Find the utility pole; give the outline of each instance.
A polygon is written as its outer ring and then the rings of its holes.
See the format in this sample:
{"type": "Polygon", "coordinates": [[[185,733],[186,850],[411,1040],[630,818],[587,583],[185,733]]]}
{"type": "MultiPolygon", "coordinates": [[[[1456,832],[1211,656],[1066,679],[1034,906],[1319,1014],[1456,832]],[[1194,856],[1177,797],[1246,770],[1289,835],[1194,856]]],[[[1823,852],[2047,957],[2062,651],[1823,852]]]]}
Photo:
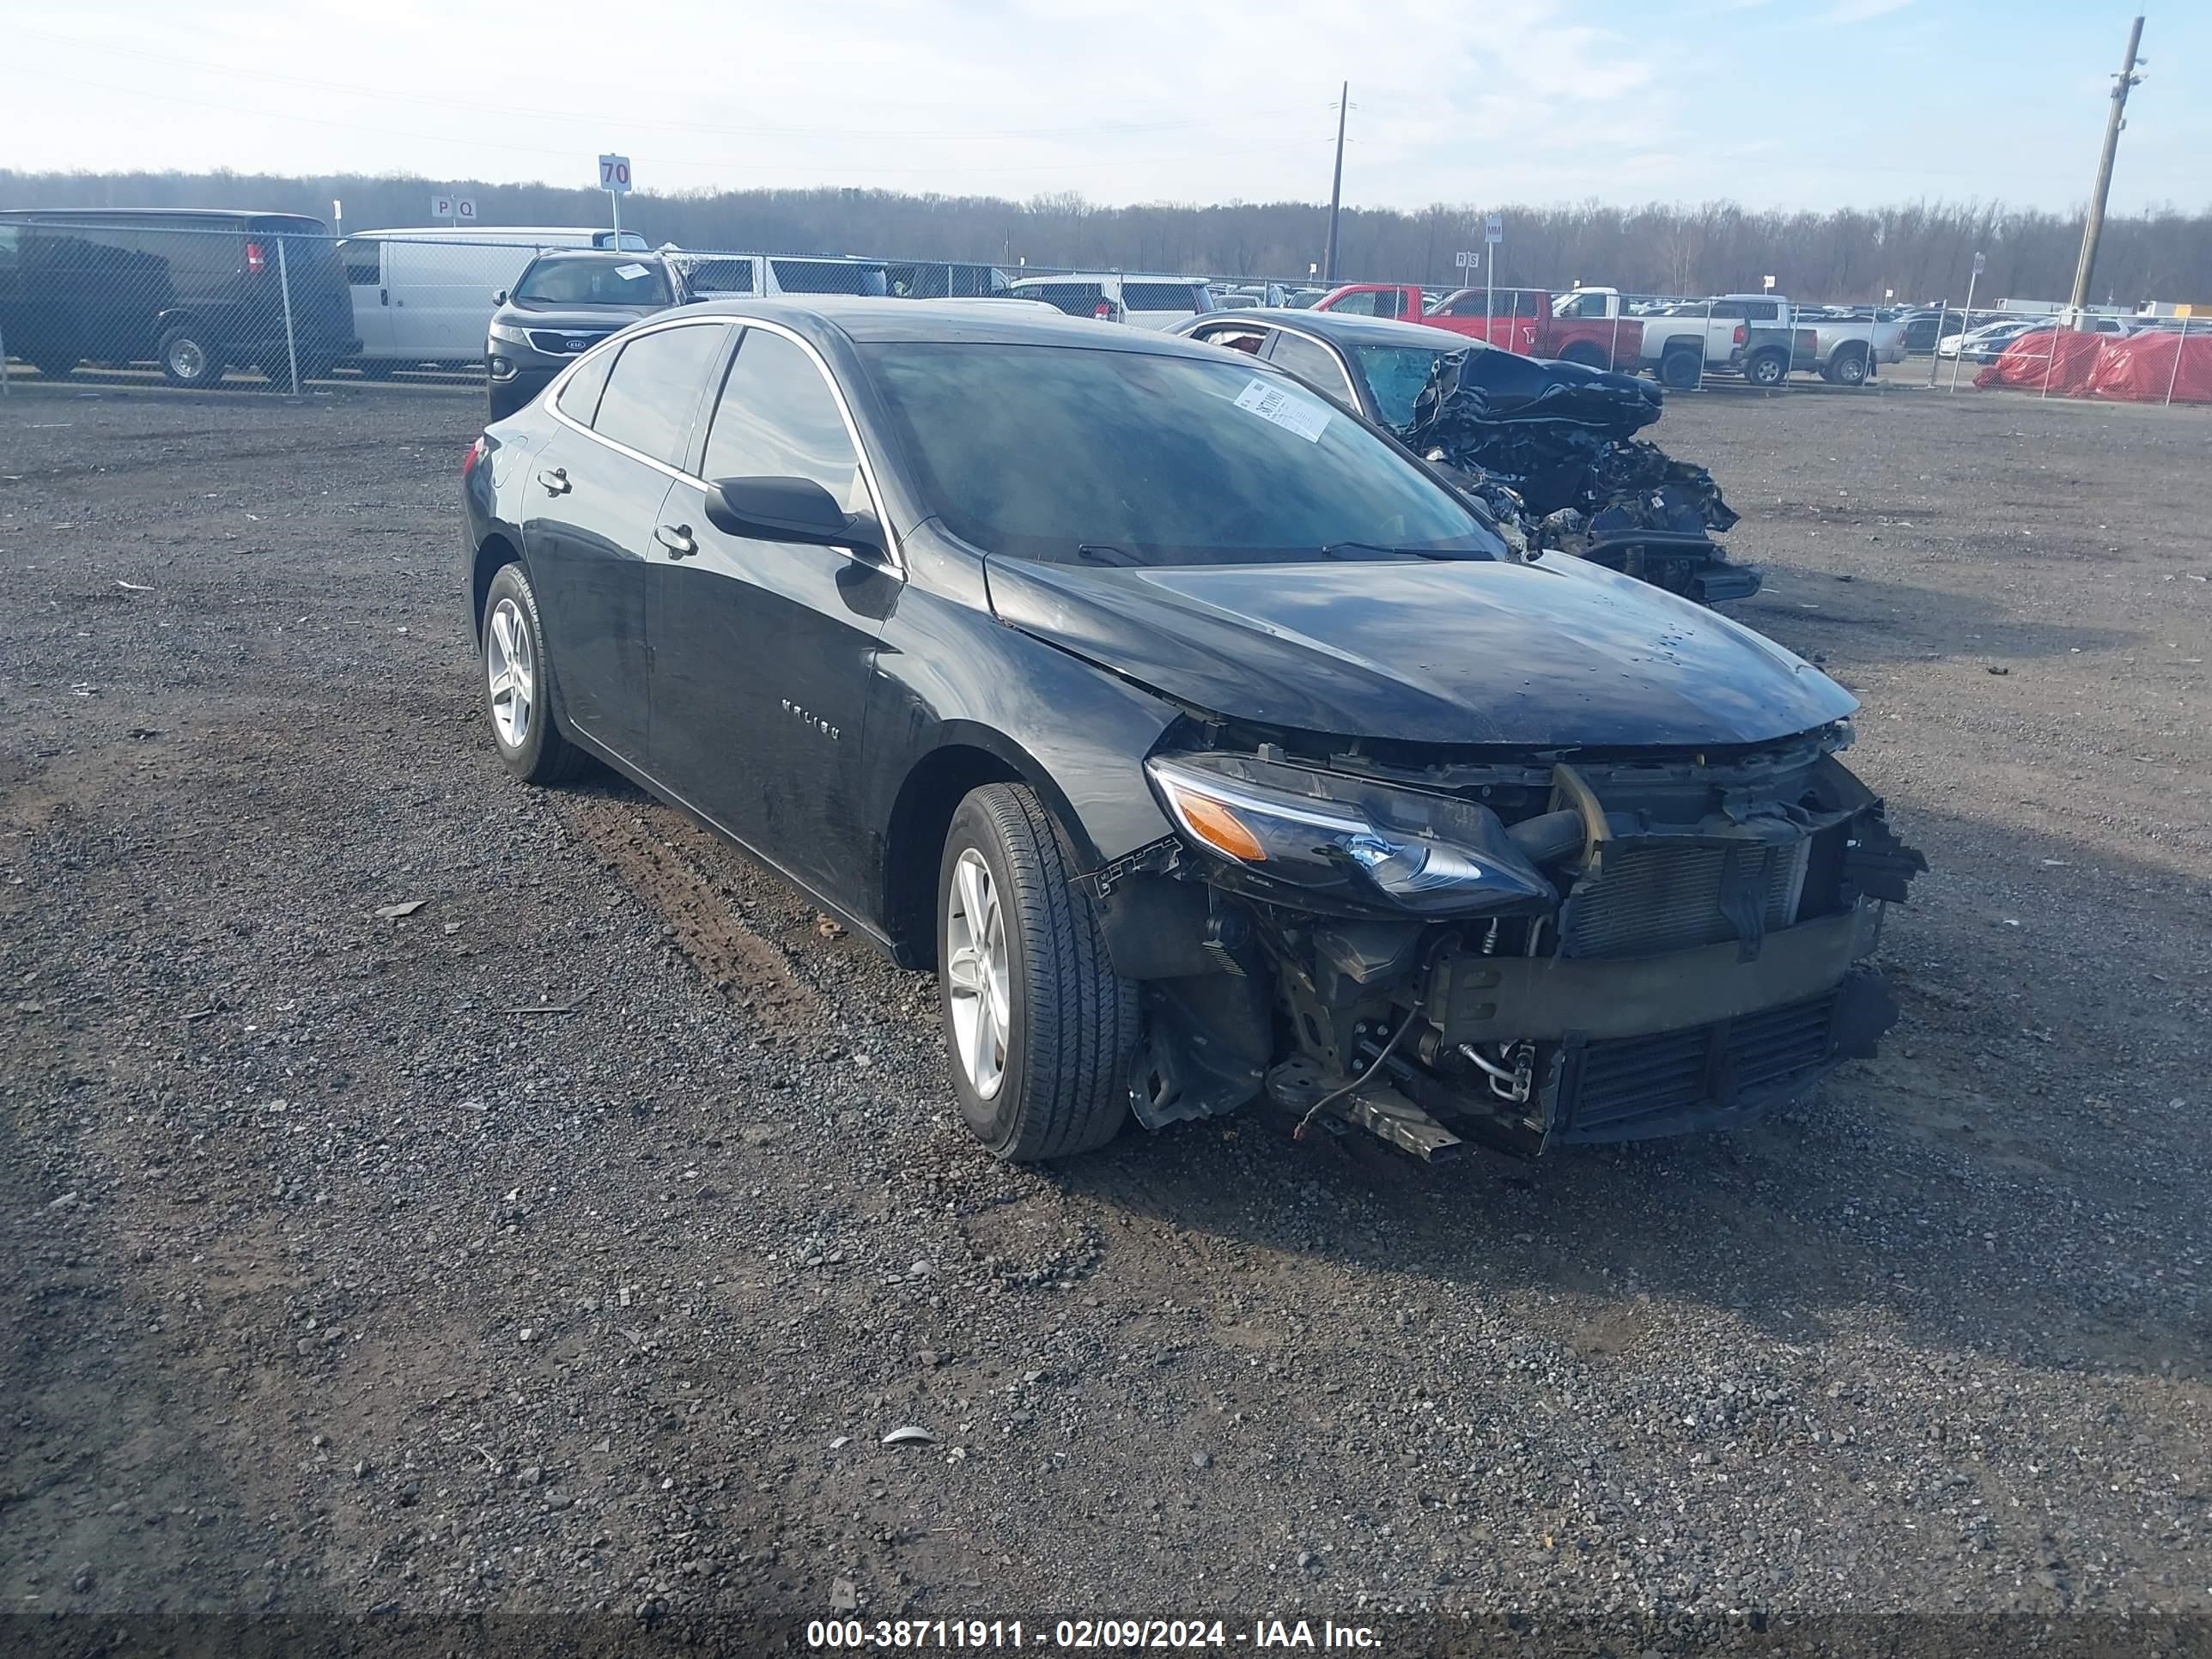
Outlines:
{"type": "Polygon", "coordinates": [[[2140,15],[2134,19],[2123,64],[2115,78],[2111,95],[2112,106],[2070,300],[2071,326],[2078,323],[2081,309],[2087,303],[2105,216],[2119,135],[2124,125],[2124,111],[2130,90],[2142,77],[2136,72],[2142,61],[2137,55],[2144,20],[2140,15]]]}
{"type": "Polygon", "coordinates": [[[1336,143],[1334,168],[1327,241],[1322,272],[1323,284],[1333,287],[1334,281],[1346,114],[1348,108],[1348,83],[1343,82],[1340,92],[1339,131],[1336,143]]]}

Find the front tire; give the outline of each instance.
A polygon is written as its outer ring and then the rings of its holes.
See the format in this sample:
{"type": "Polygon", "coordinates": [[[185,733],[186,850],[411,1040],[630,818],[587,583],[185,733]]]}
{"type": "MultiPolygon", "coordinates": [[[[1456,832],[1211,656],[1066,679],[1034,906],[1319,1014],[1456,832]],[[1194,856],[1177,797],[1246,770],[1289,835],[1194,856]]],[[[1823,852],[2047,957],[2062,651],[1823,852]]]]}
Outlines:
{"type": "Polygon", "coordinates": [[[1586,343],[1578,343],[1571,346],[1561,354],[1560,361],[1595,370],[1605,370],[1607,367],[1605,354],[1595,345],[1586,343]]]}
{"type": "Polygon", "coordinates": [[[170,384],[185,387],[204,387],[220,382],[224,370],[222,360],[198,325],[187,324],[166,331],[158,342],[156,354],[162,374],[170,384]]]}
{"type": "Polygon", "coordinates": [[[487,712],[500,758],[517,777],[526,782],[543,785],[563,781],[578,772],[586,757],[560,731],[552,713],[551,667],[532,587],[521,564],[509,563],[496,572],[488,590],[481,629],[487,712]]]}
{"type": "Polygon", "coordinates": [[[1744,374],[1747,382],[1753,386],[1765,388],[1778,386],[1784,383],[1789,371],[1789,357],[1781,351],[1763,351],[1753,355],[1745,364],[1744,374]]]}
{"type": "Polygon", "coordinates": [[[1838,355],[1832,362],[1832,379],[1836,383],[1846,386],[1859,386],[1868,378],[1869,367],[1867,356],[1859,350],[1847,350],[1838,355]]]}
{"type": "Polygon", "coordinates": [[[1700,356],[1695,349],[1677,349],[1666,352],[1660,364],[1659,380],[1668,387],[1677,390],[1695,389],[1700,382],[1702,365],[1700,356]]]}
{"type": "Polygon", "coordinates": [[[517,386],[501,385],[496,382],[487,382],[487,425],[505,419],[518,412],[530,402],[530,396],[517,386]]]}
{"type": "Polygon", "coordinates": [[[1060,836],[1031,789],[999,782],[969,793],[954,815],[939,863],[938,928],[940,1005],[961,1114],[973,1133],[998,1158],[1022,1163],[1066,1157],[1101,1147],[1118,1133],[1128,1112],[1127,1066],[1139,1031],[1135,986],[1115,975],[1089,898],[1075,888],[1060,836]]]}

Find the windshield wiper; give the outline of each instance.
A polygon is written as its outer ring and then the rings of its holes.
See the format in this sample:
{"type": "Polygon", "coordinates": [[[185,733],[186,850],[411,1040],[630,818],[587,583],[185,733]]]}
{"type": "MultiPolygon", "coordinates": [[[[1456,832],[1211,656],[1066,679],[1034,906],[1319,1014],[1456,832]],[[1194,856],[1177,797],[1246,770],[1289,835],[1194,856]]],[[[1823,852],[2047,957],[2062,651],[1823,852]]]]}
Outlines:
{"type": "Polygon", "coordinates": [[[1444,562],[1483,561],[1490,556],[1475,550],[1421,549],[1397,547],[1352,541],[1341,541],[1323,545],[1318,550],[1322,557],[1341,560],[1357,560],[1362,556],[1380,555],[1388,557],[1426,559],[1444,562]]]}

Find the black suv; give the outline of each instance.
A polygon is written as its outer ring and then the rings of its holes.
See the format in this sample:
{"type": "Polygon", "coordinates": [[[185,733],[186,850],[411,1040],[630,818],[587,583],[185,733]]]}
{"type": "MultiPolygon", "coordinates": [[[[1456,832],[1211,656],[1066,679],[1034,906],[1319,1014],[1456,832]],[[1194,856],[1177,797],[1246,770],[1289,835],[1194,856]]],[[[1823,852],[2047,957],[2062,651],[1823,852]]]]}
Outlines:
{"type": "Polygon", "coordinates": [[[1272,1101],[1435,1158],[1475,1133],[1521,1147],[1632,1139],[1735,1121],[1871,1048],[1896,1011],[1871,964],[1882,908],[1923,866],[1841,760],[1855,700],[1805,660],[1692,603],[1577,558],[1516,562],[1485,514],[1395,441],[1276,368],[1230,350],[1009,303],[759,300],[710,302],[646,321],[576,359],[533,406],[489,428],[464,461],[461,584],[480,653],[488,726],[507,767],[536,783],[601,758],[743,844],[903,963],[937,969],[952,1089],[969,1127],[1001,1157],[1044,1158],[1100,1146],[1130,1117],[1152,1128],[1272,1101]]]}
{"type": "Polygon", "coordinates": [[[227,367],[258,367],[270,380],[289,381],[295,354],[302,379],[325,376],[337,362],[359,355],[349,291],[326,225],[304,216],[213,210],[0,211],[0,331],[9,351],[50,375],[65,375],[82,360],[124,363],[153,359],[173,385],[204,386],[219,380],[227,367]]]}
{"type": "Polygon", "coordinates": [[[526,268],[511,292],[502,292],[489,329],[486,353],[489,420],[498,421],[523,408],[575,357],[635,320],[690,300],[684,271],[676,263],[658,255],[564,249],[541,254],[526,268]]]}

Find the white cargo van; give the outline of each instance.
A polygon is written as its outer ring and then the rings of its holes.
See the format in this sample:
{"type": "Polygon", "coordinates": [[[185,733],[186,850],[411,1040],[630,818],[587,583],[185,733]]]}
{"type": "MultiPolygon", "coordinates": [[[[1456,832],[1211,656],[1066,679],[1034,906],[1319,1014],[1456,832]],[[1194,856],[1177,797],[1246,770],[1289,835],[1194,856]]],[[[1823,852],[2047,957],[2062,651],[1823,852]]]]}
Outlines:
{"type": "MultiPolygon", "coordinates": [[[[340,243],[362,351],[356,366],[371,376],[389,374],[394,368],[428,363],[481,366],[487,323],[501,296],[539,251],[550,248],[616,246],[615,233],[608,229],[554,227],[442,228],[376,229],[349,235],[340,243]]],[[[644,238],[625,230],[619,238],[622,249],[646,251],[644,238]]]]}
{"type": "Polygon", "coordinates": [[[696,299],[738,295],[884,296],[890,293],[885,261],[849,255],[783,256],[753,253],[684,251],[667,245],[658,250],[680,269],[687,289],[696,299]]]}

